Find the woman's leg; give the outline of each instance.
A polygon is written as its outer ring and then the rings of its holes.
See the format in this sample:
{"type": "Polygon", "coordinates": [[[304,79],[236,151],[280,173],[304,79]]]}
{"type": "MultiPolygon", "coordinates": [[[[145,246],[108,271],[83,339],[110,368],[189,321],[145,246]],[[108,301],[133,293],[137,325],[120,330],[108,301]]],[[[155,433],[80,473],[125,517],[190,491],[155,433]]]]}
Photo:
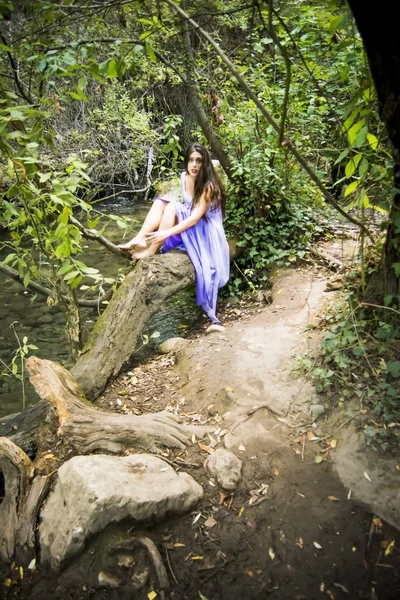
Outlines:
{"type": "MultiPolygon", "coordinates": [[[[176,209],[172,201],[165,208],[162,217],[158,230],[164,230],[169,229],[175,225],[177,221],[176,209]]],[[[141,251],[137,252],[136,251],[131,253],[132,257],[136,259],[140,259],[149,256],[154,255],[158,250],[163,243],[153,243],[147,248],[141,251]]]]}
{"type": "Polygon", "coordinates": [[[139,232],[132,239],[125,243],[119,244],[118,247],[123,250],[129,250],[134,248],[145,249],[147,245],[145,234],[157,230],[160,226],[167,203],[161,200],[156,199],[153,203],[139,232]]]}

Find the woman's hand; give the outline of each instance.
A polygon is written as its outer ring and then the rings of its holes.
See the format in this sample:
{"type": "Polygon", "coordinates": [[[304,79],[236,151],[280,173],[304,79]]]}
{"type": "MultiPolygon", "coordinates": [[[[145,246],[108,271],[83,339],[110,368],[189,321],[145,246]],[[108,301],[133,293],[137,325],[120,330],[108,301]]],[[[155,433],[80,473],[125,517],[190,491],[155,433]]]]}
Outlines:
{"type": "Polygon", "coordinates": [[[145,236],[146,240],[152,244],[154,243],[156,244],[160,244],[164,242],[169,236],[168,230],[159,230],[157,231],[145,234],[145,236]]]}

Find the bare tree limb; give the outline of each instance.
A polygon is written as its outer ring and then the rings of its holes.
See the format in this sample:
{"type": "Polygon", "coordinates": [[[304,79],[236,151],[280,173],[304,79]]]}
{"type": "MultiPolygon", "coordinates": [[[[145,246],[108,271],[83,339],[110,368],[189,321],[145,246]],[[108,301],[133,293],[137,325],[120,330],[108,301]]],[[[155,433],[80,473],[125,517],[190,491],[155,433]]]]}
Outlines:
{"type": "MultiPolygon", "coordinates": [[[[37,282],[30,280],[26,285],[23,280],[23,279],[16,270],[12,268],[0,261],[0,270],[9,277],[21,284],[24,287],[40,294],[41,295],[49,297],[53,295],[52,291],[48,288],[37,283],[37,282]]],[[[79,306],[97,309],[102,300],[103,300],[110,295],[108,293],[95,300],[78,299],[78,304],[79,306]]]]}
{"type": "MultiPolygon", "coordinates": [[[[30,96],[26,94],[19,77],[18,71],[18,67],[11,52],[10,51],[6,51],[7,56],[10,63],[12,73],[15,84],[22,98],[29,104],[35,104],[30,96]]],[[[0,37],[4,45],[8,47],[8,43],[3,34],[0,34],[0,37]]]]}
{"type": "Polygon", "coordinates": [[[116,245],[100,234],[94,229],[87,229],[74,217],[70,215],[69,220],[72,224],[76,226],[85,238],[90,240],[94,240],[98,242],[109,250],[115,254],[122,256],[127,256],[127,250],[122,250],[116,245]]]}

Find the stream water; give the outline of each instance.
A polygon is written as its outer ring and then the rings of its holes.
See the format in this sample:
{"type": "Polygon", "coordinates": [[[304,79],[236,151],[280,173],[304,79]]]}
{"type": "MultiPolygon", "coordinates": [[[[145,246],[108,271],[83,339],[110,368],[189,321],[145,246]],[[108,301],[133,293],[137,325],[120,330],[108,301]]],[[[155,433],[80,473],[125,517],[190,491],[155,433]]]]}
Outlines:
{"type": "MultiPolygon", "coordinates": [[[[34,355],[64,364],[68,362],[68,349],[64,331],[64,318],[58,306],[49,308],[45,297],[25,290],[21,285],[0,272],[0,416],[23,410],[21,379],[10,374],[5,364],[10,366],[20,339],[20,343],[26,335],[29,344],[33,344],[39,348],[29,352],[34,355]]],[[[144,334],[149,336],[155,331],[159,332],[159,337],[151,339],[147,345],[139,344],[136,355],[137,362],[154,352],[161,341],[181,334],[185,330],[195,325],[202,316],[202,312],[196,305],[194,291],[189,289],[188,292],[172,298],[150,321],[144,334]]],[[[88,266],[95,267],[106,277],[116,277],[118,270],[128,268],[128,261],[113,254],[96,242],[87,242],[85,250],[81,258],[88,266]]],[[[142,221],[149,208],[149,203],[138,202],[134,203],[131,197],[120,196],[94,207],[102,212],[129,217],[136,220],[129,237],[142,221]]],[[[82,309],[82,319],[84,335],[88,335],[94,324],[98,315],[93,309],[82,309]]],[[[111,221],[104,233],[105,237],[116,243],[122,241],[122,231],[111,221]]],[[[38,400],[36,394],[25,375],[26,407],[38,400]]],[[[21,374],[21,361],[17,361],[19,374],[21,374]]],[[[130,239],[127,234],[124,239],[130,239]]]]}

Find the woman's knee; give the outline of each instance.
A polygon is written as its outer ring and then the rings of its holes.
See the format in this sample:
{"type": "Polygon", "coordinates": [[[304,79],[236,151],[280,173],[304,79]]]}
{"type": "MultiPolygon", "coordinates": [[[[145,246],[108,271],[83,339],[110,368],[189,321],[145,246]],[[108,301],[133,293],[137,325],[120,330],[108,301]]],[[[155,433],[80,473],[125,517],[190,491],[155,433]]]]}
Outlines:
{"type": "Polygon", "coordinates": [[[176,210],[174,205],[173,202],[169,202],[165,208],[165,211],[170,215],[176,215],[176,210]]]}
{"type": "Polygon", "coordinates": [[[167,203],[161,199],[157,198],[153,201],[153,206],[157,207],[161,212],[165,212],[164,211],[167,205],[167,203]]]}

